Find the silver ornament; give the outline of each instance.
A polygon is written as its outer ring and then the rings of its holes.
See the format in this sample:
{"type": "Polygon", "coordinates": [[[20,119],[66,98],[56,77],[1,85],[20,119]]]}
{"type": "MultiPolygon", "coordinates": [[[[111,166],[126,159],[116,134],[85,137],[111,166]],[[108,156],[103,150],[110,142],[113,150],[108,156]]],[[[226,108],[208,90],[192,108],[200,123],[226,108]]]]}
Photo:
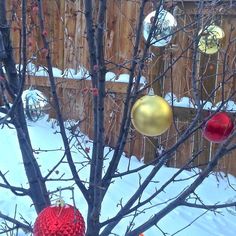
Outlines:
{"type": "Polygon", "coordinates": [[[28,119],[32,121],[36,121],[41,118],[42,118],[46,115],[49,108],[49,105],[48,100],[44,94],[40,91],[31,87],[23,92],[22,95],[22,100],[25,112],[26,115],[28,119]]]}
{"type": "MultiPolygon", "coordinates": [[[[177,22],[174,16],[169,12],[163,9],[158,13],[157,20],[154,29],[153,35],[150,42],[152,46],[161,47],[165,46],[169,44],[172,38],[172,36],[177,26],[177,22]]],[[[147,41],[154,19],[156,12],[157,11],[153,11],[146,16],[143,23],[143,35],[146,41],[147,41]]]]}

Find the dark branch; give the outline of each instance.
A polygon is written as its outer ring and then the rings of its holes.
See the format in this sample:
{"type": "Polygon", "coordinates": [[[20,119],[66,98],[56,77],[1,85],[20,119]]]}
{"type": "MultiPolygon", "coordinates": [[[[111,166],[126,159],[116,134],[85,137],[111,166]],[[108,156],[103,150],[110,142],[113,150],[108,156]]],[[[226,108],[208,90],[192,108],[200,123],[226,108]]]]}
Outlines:
{"type": "Polygon", "coordinates": [[[20,228],[27,232],[32,232],[33,230],[31,225],[27,224],[25,224],[15,219],[4,214],[0,211],[0,218],[2,218],[2,219],[14,224],[17,228],[20,228]]]}
{"type": "Polygon", "coordinates": [[[4,184],[0,183],[0,187],[7,188],[5,189],[10,189],[15,195],[20,196],[24,196],[28,195],[29,197],[29,189],[26,189],[22,187],[16,187],[11,185],[7,180],[4,174],[0,171],[0,175],[3,180],[6,183],[4,184]]]}

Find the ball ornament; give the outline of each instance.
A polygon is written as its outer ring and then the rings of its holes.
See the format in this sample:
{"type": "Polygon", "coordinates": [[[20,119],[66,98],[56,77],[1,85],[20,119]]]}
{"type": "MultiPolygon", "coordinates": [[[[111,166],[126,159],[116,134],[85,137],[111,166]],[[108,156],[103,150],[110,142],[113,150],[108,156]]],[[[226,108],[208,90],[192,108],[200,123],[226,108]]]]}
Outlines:
{"type": "Polygon", "coordinates": [[[209,119],[205,124],[203,128],[203,137],[209,141],[215,143],[220,143],[227,139],[231,133],[234,127],[234,125],[231,119],[226,112],[218,112],[209,119]]]}
{"type": "Polygon", "coordinates": [[[137,100],[133,106],[131,112],[131,120],[133,125],[137,131],[144,135],[149,136],[157,136],[163,134],[171,125],[173,117],[172,110],[170,106],[166,100],[159,96],[155,95],[145,95],[137,100]]]}
{"type": "Polygon", "coordinates": [[[80,212],[74,207],[70,205],[66,204],[65,205],[53,206],[49,206],[39,213],[34,225],[33,234],[35,236],[84,236],[85,234],[85,223],[83,218],[80,212]]]}
{"type": "MultiPolygon", "coordinates": [[[[177,22],[174,16],[169,12],[163,9],[159,12],[152,36],[151,41],[150,40],[151,45],[158,47],[162,47],[168,45],[170,42],[172,38],[174,31],[175,30],[177,26],[177,22]]],[[[151,28],[155,18],[156,11],[153,11],[147,15],[144,20],[143,25],[143,35],[145,40],[147,40],[151,30],[151,28]]]]}
{"type": "Polygon", "coordinates": [[[216,25],[212,24],[213,25],[209,25],[205,30],[200,30],[199,34],[200,36],[198,47],[201,52],[207,54],[214,54],[218,52],[221,46],[222,39],[225,37],[225,33],[224,33],[223,29],[216,25]]]}

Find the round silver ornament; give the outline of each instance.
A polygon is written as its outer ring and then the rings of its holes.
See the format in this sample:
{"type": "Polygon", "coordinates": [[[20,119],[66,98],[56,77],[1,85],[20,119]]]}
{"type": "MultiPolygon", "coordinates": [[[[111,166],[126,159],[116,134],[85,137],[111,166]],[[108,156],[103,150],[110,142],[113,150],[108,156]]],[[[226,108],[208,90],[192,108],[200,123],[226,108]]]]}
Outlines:
{"type": "MultiPolygon", "coordinates": [[[[172,36],[177,26],[177,22],[174,16],[169,12],[163,9],[158,13],[157,20],[154,29],[153,35],[150,42],[152,46],[161,47],[165,46],[169,44],[172,38],[172,36]]],[[[146,16],[143,23],[143,35],[145,40],[147,40],[155,17],[156,11],[153,11],[146,16]]]]}
{"type": "Polygon", "coordinates": [[[26,115],[28,119],[32,121],[36,121],[41,118],[42,118],[46,115],[48,108],[49,110],[49,105],[48,100],[44,94],[40,91],[31,87],[32,88],[26,89],[28,90],[23,91],[22,95],[22,99],[25,112],[26,115]]]}

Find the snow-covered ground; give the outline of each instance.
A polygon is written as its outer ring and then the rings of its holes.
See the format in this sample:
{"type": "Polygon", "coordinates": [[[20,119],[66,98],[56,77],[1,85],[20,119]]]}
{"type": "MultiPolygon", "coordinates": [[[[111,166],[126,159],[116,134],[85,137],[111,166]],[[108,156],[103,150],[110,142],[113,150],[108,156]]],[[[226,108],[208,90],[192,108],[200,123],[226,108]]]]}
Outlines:
{"type": "MultiPolygon", "coordinates": [[[[220,209],[218,214],[208,211],[184,207],[179,207],[160,221],[158,226],[168,235],[193,236],[236,236],[236,211],[234,208],[226,209],[220,209]],[[174,233],[190,224],[190,226],[176,234],[174,233]]],[[[34,123],[28,121],[28,125],[33,147],[37,151],[35,155],[41,167],[43,175],[46,175],[51,168],[59,161],[63,154],[63,146],[57,125],[45,118],[34,123]]],[[[0,165],[0,171],[4,173],[8,172],[6,176],[9,182],[15,186],[22,186],[27,188],[27,180],[25,176],[15,130],[6,126],[0,129],[0,146],[1,150],[0,165]]],[[[141,181],[147,176],[152,167],[147,168],[137,173],[117,179],[111,186],[103,202],[102,217],[102,221],[114,216],[119,209],[121,200],[123,204],[137,188],[140,182],[139,173],[142,178],[141,181]]],[[[236,188],[236,179],[232,176],[227,180],[220,176],[210,175],[197,190],[198,195],[205,204],[211,204],[222,203],[233,199],[236,200],[236,192],[229,186],[228,181],[229,180],[232,186],[236,188]]],[[[20,214],[28,221],[33,223],[36,217],[36,213],[31,205],[31,200],[27,197],[16,197],[8,190],[0,188],[0,212],[13,217],[17,205],[17,218],[20,219],[20,214]]],[[[140,214],[135,221],[135,226],[138,226],[164,206],[162,205],[155,206],[155,205],[167,201],[179,193],[195,179],[189,177],[195,175],[196,168],[193,172],[185,171],[177,179],[187,179],[184,181],[178,181],[172,184],[162,193],[152,201],[152,205],[148,205],[144,213],[140,214]]],[[[174,174],[178,170],[173,168],[163,167],[155,177],[155,182],[148,187],[142,197],[143,199],[151,195],[156,188],[160,187],[162,183],[174,174]]],[[[133,156],[130,161],[127,158],[123,157],[118,168],[120,172],[127,170],[128,166],[135,168],[144,165],[133,156]]],[[[75,188],[74,194],[76,206],[81,212],[86,219],[87,206],[80,192],[75,188]]],[[[63,178],[71,177],[67,164],[63,163],[54,172],[51,178],[57,178],[63,175],[63,178]]],[[[119,223],[113,231],[119,236],[123,236],[131,217],[127,217],[119,223]]],[[[49,191],[53,191],[61,187],[72,186],[74,182],[59,182],[51,181],[47,183],[49,191]]],[[[82,160],[84,153],[78,153],[78,143],[74,138],[71,141],[74,161],[78,162],[82,160]]],[[[146,236],[158,236],[164,235],[156,228],[154,227],[143,233],[146,236]]],[[[67,203],[73,204],[72,199],[72,192],[69,190],[63,190],[62,195],[67,203]]],[[[82,145],[89,150],[92,144],[86,136],[81,136],[79,139],[82,145]]],[[[89,167],[85,165],[80,172],[80,176],[84,181],[88,180],[89,167]]],[[[108,164],[113,151],[108,146],[105,151],[110,152],[105,163],[108,164]]],[[[53,200],[59,196],[53,195],[53,200]]],[[[25,235],[23,232],[18,235],[25,235]]],[[[2,178],[0,182],[3,183],[2,178]]]]}

